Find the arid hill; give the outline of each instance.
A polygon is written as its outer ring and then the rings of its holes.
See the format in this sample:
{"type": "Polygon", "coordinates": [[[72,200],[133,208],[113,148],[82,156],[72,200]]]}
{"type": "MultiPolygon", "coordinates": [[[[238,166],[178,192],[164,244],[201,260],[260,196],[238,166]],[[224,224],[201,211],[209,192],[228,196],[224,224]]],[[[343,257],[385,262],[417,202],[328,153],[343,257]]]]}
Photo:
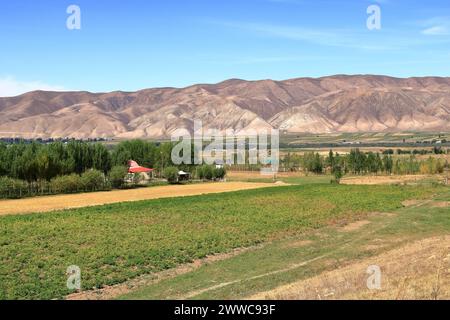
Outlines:
{"type": "Polygon", "coordinates": [[[216,84],[201,84],[183,88],[159,88],[130,92],[93,93],[87,92],[54,92],[34,91],[16,97],[0,98],[0,137],[18,137],[33,138],[62,137],[91,138],[108,137],[125,138],[168,137],[175,130],[180,128],[193,129],[193,120],[202,119],[204,126],[223,130],[230,128],[237,130],[269,128],[274,127],[289,132],[325,133],[330,132],[383,132],[406,131],[450,131],[450,78],[427,77],[402,79],[383,76],[362,75],[352,76],[340,75],[320,78],[301,78],[282,81],[263,80],[259,81],[229,80],[216,84]]]}

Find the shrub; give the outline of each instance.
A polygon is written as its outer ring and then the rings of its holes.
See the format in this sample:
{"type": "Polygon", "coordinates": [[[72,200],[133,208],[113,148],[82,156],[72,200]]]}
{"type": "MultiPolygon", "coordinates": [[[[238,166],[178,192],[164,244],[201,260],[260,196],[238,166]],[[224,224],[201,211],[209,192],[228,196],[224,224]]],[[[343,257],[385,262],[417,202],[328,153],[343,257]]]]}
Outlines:
{"type": "Polygon", "coordinates": [[[214,168],[214,177],[217,179],[223,179],[225,177],[226,173],[226,172],[225,168],[221,167],[223,168],[214,168]]]}
{"type": "Polygon", "coordinates": [[[214,167],[209,165],[201,165],[197,170],[199,179],[204,180],[211,180],[215,177],[214,174],[214,167]]]}
{"type": "Polygon", "coordinates": [[[204,167],[200,166],[196,168],[196,177],[201,180],[205,179],[204,178],[204,175],[203,168],[204,167]]]}
{"type": "Polygon", "coordinates": [[[92,169],[87,171],[82,174],[81,179],[84,186],[85,190],[92,191],[101,190],[105,188],[105,178],[103,173],[97,170],[92,169]]]}
{"type": "Polygon", "coordinates": [[[29,187],[27,182],[22,180],[10,178],[8,177],[0,177],[0,198],[20,198],[29,194],[28,187],[29,187]]]}
{"type": "Polygon", "coordinates": [[[169,183],[174,184],[178,182],[178,168],[174,167],[168,167],[164,169],[164,176],[168,181],[169,183]]]}
{"type": "Polygon", "coordinates": [[[114,166],[109,173],[108,177],[112,187],[115,188],[121,188],[123,187],[125,183],[124,179],[127,174],[127,168],[124,166],[114,166]]]}
{"type": "Polygon", "coordinates": [[[341,178],[342,180],[343,174],[342,169],[340,165],[336,165],[334,168],[334,182],[338,184],[340,184],[341,178]]]}
{"type": "Polygon", "coordinates": [[[73,193],[78,192],[84,190],[84,184],[80,176],[76,174],[70,174],[72,175],[60,176],[52,179],[50,183],[50,187],[53,193],[73,193]]]}

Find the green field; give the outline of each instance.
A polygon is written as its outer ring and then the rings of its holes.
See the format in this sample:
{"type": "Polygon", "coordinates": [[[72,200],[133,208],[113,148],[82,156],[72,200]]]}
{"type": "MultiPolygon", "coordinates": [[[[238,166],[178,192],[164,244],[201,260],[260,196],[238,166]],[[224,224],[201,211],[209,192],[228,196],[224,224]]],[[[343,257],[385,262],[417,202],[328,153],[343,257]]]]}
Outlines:
{"type": "MultiPolygon", "coordinates": [[[[157,282],[141,286],[127,294],[121,295],[118,299],[244,299],[256,294],[311,277],[357,262],[369,257],[376,261],[379,254],[431,237],[442,237],[450,234],[450,216],[449,208],[439,207],[434,204],[450,200],[450,189],[431,200],[427,200],[415,206],[396,209],[387,214],[372,214],[364,218],[369,223],[350,232],[342,232],[339,225],[328,226],[297,236],[276,240],[224,260],[204,264],[198,269],[157,282]]],[[[413,293],[421,299],[433,299],[433,293],[418,289],[413,293]]],[[[373,299],[375,294],[359,292],[358,298],[373,299]]],[[[415,260],[411,260],[409,265],[403,267],[405,271],[414,267],[415,260]]],[[[442,287],[442,294],[449,289],[442,287]]]]}
{"type": "Polygon", "coordinates": [[[395,210],[402,207],[401,201],[408,199],[421,199],[446,189],[440,187],[432,188],[389,186],[344,186],[324,184],[291,186],[200,196],[124,203],[50,213],[18,216],[5,216],[0,218],[0,299],[39,299],[62,298],[70,292],[66,287],[66,268],[71,265],[80,266],[82,274],[82,288],[86,290],[119,283],[143,274],[148,274],[171,268],[211,254],[227,252],[234,248],[253,246],[259,243],[299,236],[341,221],[355,220],[370,212],[395,210]]]}

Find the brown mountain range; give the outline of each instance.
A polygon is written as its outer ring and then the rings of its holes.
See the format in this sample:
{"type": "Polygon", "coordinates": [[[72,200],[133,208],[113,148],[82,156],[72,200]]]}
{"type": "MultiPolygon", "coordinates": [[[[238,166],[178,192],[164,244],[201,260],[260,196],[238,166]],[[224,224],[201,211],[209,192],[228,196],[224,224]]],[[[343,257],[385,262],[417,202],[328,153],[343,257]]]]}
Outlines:
{"type": "Polygon", "coordinates": [[[450,78],[427,77],[402,79],[383,76],[361,75],[351,76],[339,75],[320,78],[301,78],[282,81],[263,80],[259,81],[229,80],[216,84],[201,84],[183,88],[159,88],[130,92],[93,93],[85,92],[54,92],[34,91],[16,97],[0,98],[0,137],[18,137],[33,138],[60,137],[93,138],[106,137],[125,138],[168,137],[175,130],[181,128],[192,130],[194,120],[202,120],[205,127],[216,128],[221,130],[232,128],[236,130],[268,128],[273,127],[288,132],[326,133],[331,132],[384,132],[407,131],[450,131],[450,78]]]}

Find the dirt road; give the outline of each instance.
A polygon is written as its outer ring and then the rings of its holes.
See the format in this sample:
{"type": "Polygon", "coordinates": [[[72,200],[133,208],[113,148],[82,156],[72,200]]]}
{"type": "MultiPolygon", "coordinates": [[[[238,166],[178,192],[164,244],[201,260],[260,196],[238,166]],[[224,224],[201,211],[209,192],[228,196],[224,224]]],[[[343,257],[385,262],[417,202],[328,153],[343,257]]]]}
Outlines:
{"type": "Polygon", "coordinates": [[[83,193],[79,194],[61,195],[49,196],[12,200],[0,200],[0,215],[20,214],[38,212],[45,212],[64,209],[83,207],[122,202],[174,197],[199,195],[203,194],[227,192],[277,186],[276,184],[264,183],[230,182],[220,182],[216,183],[209,183],[186,185],[177,185],[154,187],[143,188],[127,190],[117,190],[106,192],[83,193]]]}

